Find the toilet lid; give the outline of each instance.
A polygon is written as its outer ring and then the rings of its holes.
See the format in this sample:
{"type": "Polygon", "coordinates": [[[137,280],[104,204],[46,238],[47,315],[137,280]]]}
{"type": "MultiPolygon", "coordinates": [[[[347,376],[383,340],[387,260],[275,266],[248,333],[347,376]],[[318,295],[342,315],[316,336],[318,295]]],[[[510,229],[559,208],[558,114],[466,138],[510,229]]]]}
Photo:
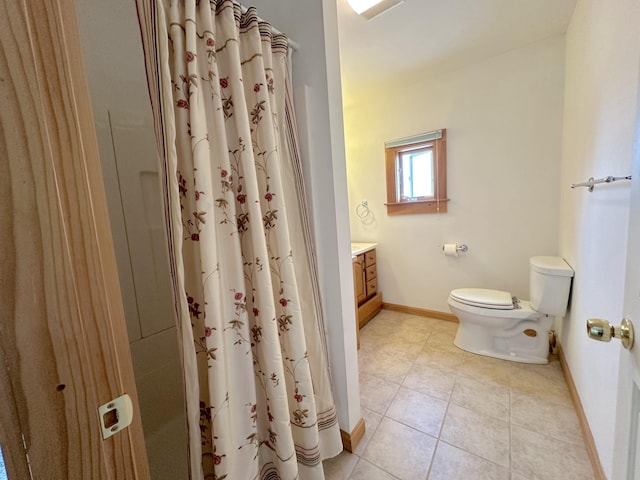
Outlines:
{"type": "Polygon", "coordinates": [[[476,307],[493,309],[508,310],[514,308],[512,296],[510,292],[496,290],[476,288],[464,288],[453,290],[450,295],[453,299],[461,303],[476,307]]]}

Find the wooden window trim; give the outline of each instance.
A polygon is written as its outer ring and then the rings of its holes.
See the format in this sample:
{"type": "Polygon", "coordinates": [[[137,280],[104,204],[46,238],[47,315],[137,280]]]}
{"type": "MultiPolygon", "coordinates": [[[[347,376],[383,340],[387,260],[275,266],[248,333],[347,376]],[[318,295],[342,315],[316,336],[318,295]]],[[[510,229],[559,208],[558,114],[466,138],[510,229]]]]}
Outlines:
{"type": "Polygon", "coordinates": [[[447,213],[446,168],[446,129],[442,129],[442,135],[440,139],[425,141],[393,147],[385,148],[387,203],[387,215],[430,213],[447,213]],[[397,187],[397,158],[399,153],[411,149],[423,148],[432,145],[435,165],[435,189],[434,196],[418,200],[398,200],[397,187]]]}

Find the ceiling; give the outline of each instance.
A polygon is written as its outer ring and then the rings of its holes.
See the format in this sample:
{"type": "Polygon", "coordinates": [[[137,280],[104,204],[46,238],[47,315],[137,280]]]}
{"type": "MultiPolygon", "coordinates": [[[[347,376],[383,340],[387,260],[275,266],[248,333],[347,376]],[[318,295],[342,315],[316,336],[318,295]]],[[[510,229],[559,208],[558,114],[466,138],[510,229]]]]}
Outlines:
{"type": "Polygon", "coordinates": [[[408,0],[369,21],[357,15],[348,5],[346,0],[338,0],[338,20],[343,86],[345,93],[357,88],[411,71],[454,66],[489,57],[565,32],[577,0],[408,0]]]}

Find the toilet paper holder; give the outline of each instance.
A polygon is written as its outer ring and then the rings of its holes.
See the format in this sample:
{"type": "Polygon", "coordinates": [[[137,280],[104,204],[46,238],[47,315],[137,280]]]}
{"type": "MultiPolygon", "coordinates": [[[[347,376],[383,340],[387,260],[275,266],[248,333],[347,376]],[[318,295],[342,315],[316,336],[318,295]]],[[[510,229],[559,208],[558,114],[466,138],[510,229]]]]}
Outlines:
{"type": "MultiPolygon", "coordinates": [[[[459,253],[463,253],[468,251],[469,249],[467,245],[465,244],[456,245],[456,252],[459,253]]],[[[445,249],[446,245],[443,245],[442,248],[443,251],[445,251],[445,249]]]]}

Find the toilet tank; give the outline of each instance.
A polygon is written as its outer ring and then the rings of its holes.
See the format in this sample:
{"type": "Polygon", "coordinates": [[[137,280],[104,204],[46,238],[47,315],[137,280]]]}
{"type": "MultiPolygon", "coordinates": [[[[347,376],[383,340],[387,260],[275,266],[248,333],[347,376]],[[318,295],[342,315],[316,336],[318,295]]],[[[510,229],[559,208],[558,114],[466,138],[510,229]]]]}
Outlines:
{"type": "Polygon", "coordinates": [[[572,277],[574,276],[574,271],[566,262],[563,258],[552,256],[535,256],[530,259],[530,302],[533,309],[541,313],[552,315],[564,316],[567,306],[572,277]]]}

